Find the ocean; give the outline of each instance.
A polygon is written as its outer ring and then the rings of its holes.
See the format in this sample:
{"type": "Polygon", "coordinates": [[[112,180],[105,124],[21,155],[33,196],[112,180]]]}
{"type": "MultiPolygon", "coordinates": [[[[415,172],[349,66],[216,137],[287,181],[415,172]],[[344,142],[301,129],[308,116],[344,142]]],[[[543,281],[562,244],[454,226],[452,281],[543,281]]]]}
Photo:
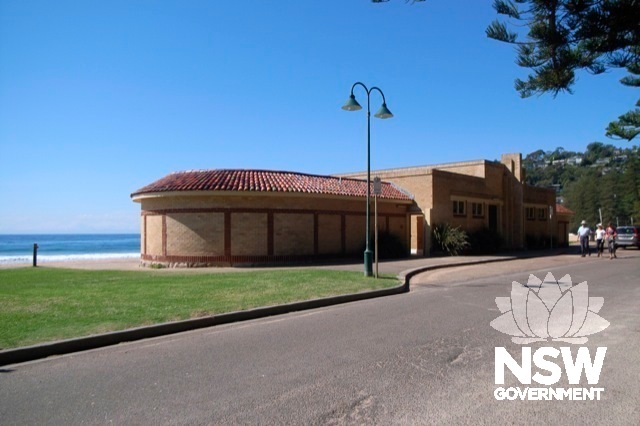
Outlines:
{"type": "Polygon", "coordinates": [[[31,263],[33,258],[33,247],[34,243],[38,245],[37,257],[38,263],[89,260],[135,258],[140,256],[140,234],[50,234],[0,235],[0,264],[31,263]]]}

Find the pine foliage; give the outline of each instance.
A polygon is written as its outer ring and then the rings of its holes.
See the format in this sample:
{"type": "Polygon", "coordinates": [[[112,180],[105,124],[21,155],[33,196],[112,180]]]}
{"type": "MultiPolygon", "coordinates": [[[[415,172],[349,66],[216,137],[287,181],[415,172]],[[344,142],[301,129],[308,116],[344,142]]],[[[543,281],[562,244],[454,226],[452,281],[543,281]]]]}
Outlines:
{"type": "MultiPolygon", "coordinates": [[[[493,6],[497,13],[506,17],[507,21],[496,20],[487,27],[486,35],[490,38],[515,45],[517,51],[516,64],[531,71],[526,80],[516,79],[515,87],[522,97],[550,93],[555,96],[561,92],[571,92],[576,79],[576,71],[583,70],[593,74],[600,74],[611,68],[626,68],[630,75],[622,79],[621,83],[631,87],[640,87],[640,59],[640,0],[495,0],[493,6]]],[[[621,116],[607,128],[607,137],[631,140],[640,133],[640,109],[636,108],[621,116]]]]}

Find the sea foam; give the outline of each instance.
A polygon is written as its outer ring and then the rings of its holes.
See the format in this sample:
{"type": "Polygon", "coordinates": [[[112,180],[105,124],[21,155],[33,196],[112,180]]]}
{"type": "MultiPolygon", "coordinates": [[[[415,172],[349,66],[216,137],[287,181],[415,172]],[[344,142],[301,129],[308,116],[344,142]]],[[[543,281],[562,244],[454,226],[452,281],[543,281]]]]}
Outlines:
{"type": "MultiPolygon", "coordinates": [[[[106,260],[129,259],[139,258],[140,254],[138,253],[87,253],[83,254],[71,254],[49,255],[37,255],[37,263],[58,262],[93,261],[91,260],[106,260]]],[[[29,255],[19,255],[17,256],[0,256],[0,264],[15,264],[32,263],[33,257],[29,255]]]]}

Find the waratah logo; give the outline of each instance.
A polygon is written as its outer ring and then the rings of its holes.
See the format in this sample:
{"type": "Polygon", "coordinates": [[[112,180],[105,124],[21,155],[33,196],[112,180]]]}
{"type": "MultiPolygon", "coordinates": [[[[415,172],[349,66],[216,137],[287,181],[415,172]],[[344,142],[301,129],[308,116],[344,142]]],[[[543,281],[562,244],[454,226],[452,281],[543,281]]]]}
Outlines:
{"type": "Polygon", "coordinates": [[[542,341],[555,341],[576,344],[584,344],[589,339],[585,336],[605,330],[611,324],[597,314],[605,303],[603,297],[588,297],[588,286],[586,281],[574,286],[568,273],[558,281],[549,272],[543,281],[531,274],[526,286],[514,281],[510,297],[496,297],[496,304],[502,315],[489,324],[496,330],[511,336],[514,343],[525,344],[542,341]]]}

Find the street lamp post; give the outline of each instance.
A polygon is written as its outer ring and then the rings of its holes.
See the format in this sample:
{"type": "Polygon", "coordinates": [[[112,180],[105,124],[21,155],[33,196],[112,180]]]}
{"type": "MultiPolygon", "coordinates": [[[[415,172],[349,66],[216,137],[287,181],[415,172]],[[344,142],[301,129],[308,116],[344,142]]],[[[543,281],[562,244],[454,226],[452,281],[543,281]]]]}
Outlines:
{"type": "Polygon", "coordinates": [[[362,82],[357,82],[352,85],[350,96],[346,103],[341,108],[347,111],[356,111],[362,109],[361,105],[356,100],[353,91],[356,86],[361,86],[367,92],[367,183],[366,206],[366,246],[364,254],[364,274],[368,277],[373,275],[372,260],[372,253],[370,245],[370,156],[370,95],[372,91],[377,90],[382,96],[383,102],[380,108],[374,116],[381,119],[393,118],[393,114],[389,110],[386,105],[386,100],[383,92],[377,87],[373,86],[370,90],[362,82]]]}

